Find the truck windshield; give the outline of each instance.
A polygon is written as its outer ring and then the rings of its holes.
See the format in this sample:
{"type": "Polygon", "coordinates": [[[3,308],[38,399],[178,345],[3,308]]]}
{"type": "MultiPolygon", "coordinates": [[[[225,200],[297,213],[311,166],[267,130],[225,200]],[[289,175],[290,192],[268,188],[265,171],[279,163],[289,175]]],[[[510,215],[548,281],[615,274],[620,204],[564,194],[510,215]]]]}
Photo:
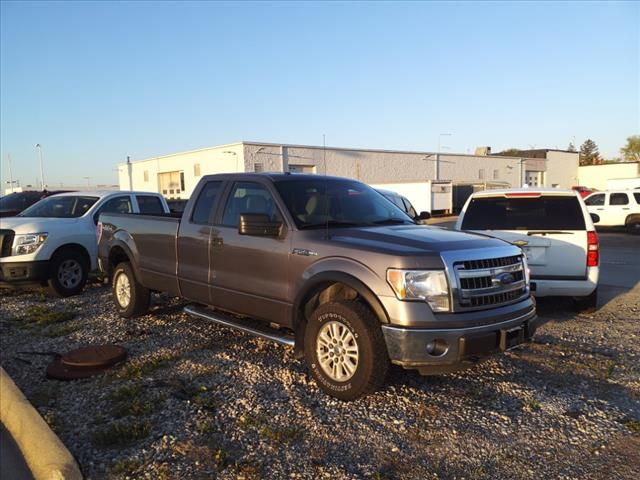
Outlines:
{"type": "Polygon", "coordinates": [[[585,224],[584,217],[577,198],[573,196],[548,195],[535,198],[521,198],[481,197],[472,199],[464,215],[462,225],[462,230],[547,230],[551,229],[564,230],[585,230],[585,224]]]}
{"type": "Polygon", "coordinates": [[[57,196],[53,195],[40,201],[23,211],[19,216],[24,217],[40,217],[63,218],[77,218],[83,215],[95,204],[98,199],[97,197],[83,196],[57,196]]]}
{"type": "Polygon", "coordinates": [[[375,226],[401,224],[412,224],[416,223],[399,208],[370,187],[359,182],[332,178],[304,179],[291,178],[274,183],[298,227],[302,229],[306,228],[341,227],[375,226]]]}

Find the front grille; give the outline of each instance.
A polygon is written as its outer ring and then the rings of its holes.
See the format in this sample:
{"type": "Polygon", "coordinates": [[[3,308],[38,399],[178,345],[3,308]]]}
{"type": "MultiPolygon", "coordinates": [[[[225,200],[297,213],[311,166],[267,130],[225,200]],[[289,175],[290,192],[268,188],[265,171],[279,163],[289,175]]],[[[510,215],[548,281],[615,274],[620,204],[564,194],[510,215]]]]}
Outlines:
{"type": "Polygon", "coordinates": [[[11,250],[15,232],[12,230],[4,229],[0,229],[0,257],[6,257],[11,255],[11,250]]]}
{"type": "Polygon", "coordinates": [[[521,255],[505,257],[459,261],[454,264],[454,270],[459,288],[457,294],[457,305],[463,309],[476,308],[488,308],[513,302],[528,294],[524,273],[523,260],[521,255]]]}

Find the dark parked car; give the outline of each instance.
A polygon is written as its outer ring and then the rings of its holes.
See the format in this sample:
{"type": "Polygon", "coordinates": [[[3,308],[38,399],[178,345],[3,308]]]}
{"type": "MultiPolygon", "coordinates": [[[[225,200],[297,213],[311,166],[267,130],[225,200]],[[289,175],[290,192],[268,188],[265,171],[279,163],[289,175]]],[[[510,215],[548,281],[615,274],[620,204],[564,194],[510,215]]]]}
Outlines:
{"type": "Polygon", "coordinates": [[[45,191],[31,191],[15,192],[4,196],[0,198],[0,217],[8,217],[15,216],[30,206],[34,204],[43,198],[59,193],[64,193],[64,191],[45,191]]]}
{"type": "Polygon", "coordinates": [[[425,211],[418,213],[409,200],[405,197],[395,192],[389,190],[379,189],[375,189],[382,195],[401,209],[418,223],[424,223],[427,219],[431,218],[431,214],[425,211]]]}

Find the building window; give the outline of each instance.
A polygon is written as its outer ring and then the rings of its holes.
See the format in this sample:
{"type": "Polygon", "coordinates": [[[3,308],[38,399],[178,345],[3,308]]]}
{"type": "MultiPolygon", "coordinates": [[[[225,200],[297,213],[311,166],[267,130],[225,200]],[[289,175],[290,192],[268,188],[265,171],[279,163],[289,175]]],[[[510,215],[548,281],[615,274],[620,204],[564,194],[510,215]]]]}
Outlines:
{"type": "Polygon", "coordinates": [[[184,172],[174,171],[172,172],[164,172],[158,174],[158,178],[160,186],[160,191],[165,195],[169,195],[180,194],[184,189],[184,172]]]}
{"type": "Polygon", "coordinates": [[[148,182],[149,180],[149,175],[147,170],[145,170],[143,174],[144,178],[144,182],[148,182]]]}
{"type": "Polygon", "coordinates": [[[289,172],[292,173],[298,173],[315,174],[316,172],[316,166],[312,165],[303,165],[289,164],[289,172]]]}
{"type": "Polygon", "coordinates": [[[493,179],[496,180],[499,178],[499,171],[498,169],[494,169],[493,172],[493,179]]]}
{"type": "Polygon", "coordinates": [[[201,176],[200,165],[201,164],[197,163],[195,164],[194,165],[194,176],[197,177],[201,176]]]}
{"type": "Polygon", "coordinates": [[[254,163],[254,172],[263,172],[264,170],[264,165],[261,163],[254,163]]]}
{"type": "Polygon", "coordinates": [[[478,174],[478,178],[480,179],[484,179],[485,177],[485,170],[483,169],[479,169],[478,174]]]}

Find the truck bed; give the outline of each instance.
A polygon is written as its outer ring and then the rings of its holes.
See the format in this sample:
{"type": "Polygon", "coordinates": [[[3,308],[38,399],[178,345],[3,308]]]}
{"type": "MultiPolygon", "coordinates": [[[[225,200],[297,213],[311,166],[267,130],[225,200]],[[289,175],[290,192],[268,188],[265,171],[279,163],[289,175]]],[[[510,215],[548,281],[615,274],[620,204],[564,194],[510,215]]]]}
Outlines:
{"type": "Polygon", "coordinates": [[[111,244],[115,241],[130,249],[137,261],[137,267],[141,282],[150,289],[156,289],[178,295],[176,242],[180,221],[179,216],[174,214],[119,214],[109,213],[101,215],[99,220],[102,224],[102,238],[101,245],[111,244]]]}

